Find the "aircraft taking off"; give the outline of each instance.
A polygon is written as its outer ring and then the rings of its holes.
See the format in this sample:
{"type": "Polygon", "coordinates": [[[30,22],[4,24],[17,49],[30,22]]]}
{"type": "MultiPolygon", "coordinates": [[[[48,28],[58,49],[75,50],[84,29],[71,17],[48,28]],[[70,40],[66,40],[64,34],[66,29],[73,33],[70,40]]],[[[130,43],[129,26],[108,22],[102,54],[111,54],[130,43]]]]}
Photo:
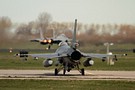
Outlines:
{"type": "Polygon", "coordinates": [[[29,41],[34,42],[40,42],[40,44],[45,45],[49,44],[48,49],[50,49],[50,46],[53,44],[59,44],[61,42],[69,42],[69,38],[64,35],[66,34],[61,34],[55,38],[56,37],[50,38],[44,38],[43,33],[43,32],[40,28],[40,38],[32,40],[29,41]]]}
{"type": "Polygon", "coordinates": [[[92,58],[98,58],[104,61],[107,57],[111,57],[113,60],[117,60],[117,55],[111,54],[96,54],[88,53],[84,53],[77,49],[76,36],[77,18],[75,21],[74,30],[73,37],[72,41],[71,46],[66,43],[68,42],[62,42],[58,45],[61,46],[57,49],[55,53],[45,54],[47,53],[43,54],[28,54],[28,52],[23,51],[18,54],[17,55],[21,57],[27,58],[29,55],[33,57],[38,57],[45,58],[47,59],[43,61],[44,67],[48,67],[53,65],[53,61],[50,59],[54,58],[58,58],[56,62],[55,63],[56,67],[55,69],[55,73],[53,74],[58,75],[58,74],[62,69],[63,71],[64,76],[66,72],[68,72],[74,68],[77,68],[79,72],[83,75],[85,75],[85,73],[84,68],[80,68],[81,62],[81,58],[86,58],[86,59],[83,63],[84,67],[91,66],[94,64],[94,60],[93,62],[92,58]]]}

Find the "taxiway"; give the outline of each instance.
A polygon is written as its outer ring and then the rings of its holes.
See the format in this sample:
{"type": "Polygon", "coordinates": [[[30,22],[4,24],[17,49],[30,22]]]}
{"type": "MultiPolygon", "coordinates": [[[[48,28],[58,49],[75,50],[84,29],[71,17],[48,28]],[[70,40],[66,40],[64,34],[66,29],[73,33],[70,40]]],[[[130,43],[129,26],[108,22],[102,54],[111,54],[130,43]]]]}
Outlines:
{"type": "Polygon", "coordinates": [[[58,76],[56,76],[54,75],[54,71],[52,70],[0,70],[0,79],[44,79],[59,80],[124,80],[135,81],[135,71],[102,71],[86,70],[85,72],[85,76],[83,76],[76,70],[71,70],[71,72],[67,72],[65,76],[64,74],[63,76],[62,71],[60,72],[58,76]]]}

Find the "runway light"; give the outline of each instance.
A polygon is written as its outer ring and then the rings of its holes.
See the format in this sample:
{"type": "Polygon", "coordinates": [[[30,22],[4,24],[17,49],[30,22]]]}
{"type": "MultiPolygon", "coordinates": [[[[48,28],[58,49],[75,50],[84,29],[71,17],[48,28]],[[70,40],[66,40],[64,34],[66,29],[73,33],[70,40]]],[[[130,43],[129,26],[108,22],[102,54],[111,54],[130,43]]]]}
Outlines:
{"type": "Polygon", "coordinates": [[[10,47],[9,52],[12,53],[12,48],[11,49],[10,47]]]}

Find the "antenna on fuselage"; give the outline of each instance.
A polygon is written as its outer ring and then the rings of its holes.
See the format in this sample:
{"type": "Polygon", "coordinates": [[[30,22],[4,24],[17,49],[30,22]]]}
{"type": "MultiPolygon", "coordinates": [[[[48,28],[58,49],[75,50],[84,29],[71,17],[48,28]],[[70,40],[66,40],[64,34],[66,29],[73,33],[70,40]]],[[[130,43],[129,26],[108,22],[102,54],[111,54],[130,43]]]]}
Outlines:
{"type": "Polygon", "coordinates": [[[77,19],[75,19],[74,29],[73,33],[72,44],[72,48],[76,49],[76,35],[77,23],[77,19]]]}

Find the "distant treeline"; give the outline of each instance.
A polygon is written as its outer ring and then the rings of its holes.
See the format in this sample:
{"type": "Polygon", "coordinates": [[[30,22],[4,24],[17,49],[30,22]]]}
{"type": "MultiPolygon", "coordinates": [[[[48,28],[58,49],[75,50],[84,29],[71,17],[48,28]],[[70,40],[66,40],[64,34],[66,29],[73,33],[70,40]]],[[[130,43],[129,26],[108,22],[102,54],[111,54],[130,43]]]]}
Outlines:
{"type": "MultiPolygon", "coordinates": [[[[40,13],[38,17],[35,21],[31,21],[27,23],[13,23],[9,17],[4,16],[0,17],[0,45],[3,45],[9,43],[19,43],[28,40],[36,38],[39,38],[39,31],[40,29],[43,30],[44,34],[44,36],[49,37],[51,37],[59,35],[60,33],[64,33],[65,34],[70,38],[72,38],[72,33],[74,26],[74,19],[73,22],[56,22],[52,21],[52,16],[49,14],[45,12],[41,13],[40,13]]],[[[85,24],[82,23],[78,21],[77,34],[77,38],[82,45],[85,44],[89,43],[96,44],[102,44],[106,42],[121,43],[135,43],[135,25],[123,24],[85,24]]]]}

